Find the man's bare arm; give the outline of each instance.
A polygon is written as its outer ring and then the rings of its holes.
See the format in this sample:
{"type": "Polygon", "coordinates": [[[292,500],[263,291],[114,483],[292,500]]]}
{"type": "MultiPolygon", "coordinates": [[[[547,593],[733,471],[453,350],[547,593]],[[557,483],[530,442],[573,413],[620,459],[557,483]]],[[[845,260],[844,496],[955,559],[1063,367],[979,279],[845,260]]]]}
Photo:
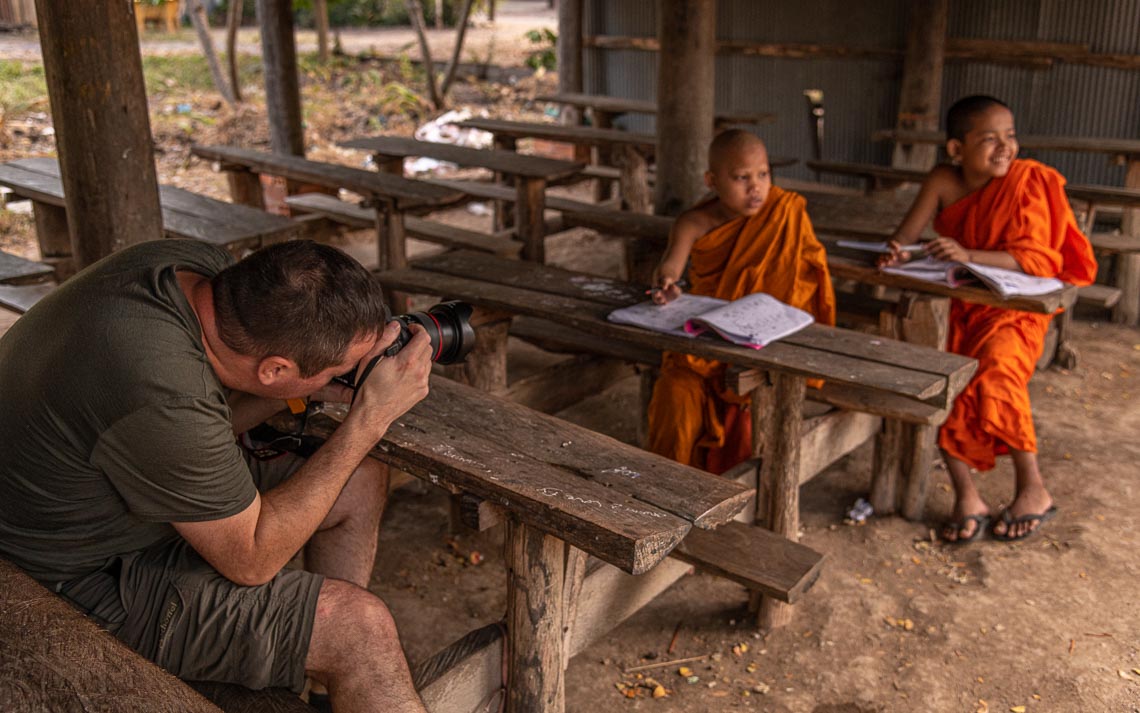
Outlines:
{"type": "MultiPolygon", "coordinates": [[[[177,531],[222,575],[240,585],[258,585],[270,580],[308,540],[329,512],[350,476],[394,420],[427,395],[430,370],[430,342],[425,332],[418,328],[414,337],[396,356],[382,360],[359,391],[356,402],[343,423],[318,451],[290,478],[269,492],[260,495],[242,512],[224,519],[204,522],[173,523],[177,531]]],[[[378,354],[392,341],[399,326],[392,323],[370,356],[378,354]]]]}

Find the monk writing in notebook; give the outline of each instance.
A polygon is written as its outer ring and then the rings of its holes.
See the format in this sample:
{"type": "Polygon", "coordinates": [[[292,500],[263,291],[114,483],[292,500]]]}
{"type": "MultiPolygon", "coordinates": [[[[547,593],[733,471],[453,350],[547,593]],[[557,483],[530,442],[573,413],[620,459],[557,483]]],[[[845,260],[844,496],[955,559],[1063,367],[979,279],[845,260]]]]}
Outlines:
{"type": "MultiPolygon", "coordinates": [[[[959,101],[948,111],[946,151],[954,163],[932,169],[894,238],[892,254],[882,262],[892,264],[909,259],[900,246],[916,242],[923,227],[932,219],[939,237],[926,245],[926,254],[939,259],[976,262],[1086,286],[1095,279],[1096,265],[1089,241],[1079,230],[1064,191],[1064,179],[1056,170],[1034,161],[1017,159],[1018,148],[1012,111],[998,99],[974,95],[959,101]]],[[[988,471],[994,467],[996,454],[1011,454],[1017,483],[1014,500],[1001,512],[991,530],[995,539],[1016,540],[1030,535],[1057,511],[1039,472],[1028,385],[1041,352],[1052,315],[1017,311],[953,300],[951,307],[948,350],[979,360],[977,375],[956,400],[938,439],[957,495],[953,513],[941,534],[947,542],[969,542],[984,534],[991,521],[991,511],[979,495],[970,470],[988,471]]]]}
{"type": "MultiPolygon", "coordinates": [[[[685,212],[676,221],[665,253],[654,273],[653,301],[663,304],[682,294],[678,285],[688,260],[691,293],[732,300],[760,291],[812,314],[819,323],[834,324],[835,302],[823,248],[815,236],[801,195],[772,186],[767,151],[761,139],[746,131],[732,130],[719,134],[710,145],[705,183],[716,195],[685,212]]],[[[724,386],[725,364],[685,354],[666,352],[649,408],[649,451],[720,474],[751,455],[751,421],[747,400],[724,386]]]]}

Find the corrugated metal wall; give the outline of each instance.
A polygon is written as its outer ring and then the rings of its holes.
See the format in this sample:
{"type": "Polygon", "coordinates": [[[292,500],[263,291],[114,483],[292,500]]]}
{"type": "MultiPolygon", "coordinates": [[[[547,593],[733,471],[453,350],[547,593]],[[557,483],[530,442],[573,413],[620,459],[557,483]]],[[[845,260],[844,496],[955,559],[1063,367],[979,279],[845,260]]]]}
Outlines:
{"type": "MultiPolygon", "coordinates": [[[[773,154],[810,158],[812,147],[804,89],[823,89],[826,116],[823,157],[830,160],[889,163],[890,146],[869,141],[872,131],[895,125],[902,61],[863,59],[788,59],[723,55],[717,57],[717,109],[776,111],[778,122],[758,129],[773,154]]],[[[995,94],[1014,107],[1020,133],[1031,134],[1140,138],[1140,71],[1056,63],[1051,69],[1035,70],[993,64],[946,62],[943,80],[943,112],[957,97],[977,93],[995,94]]],[[[950,0],[949,37],[1087,43],[1095,52],[1140,54],[1140,0],[950,0]]],[[[869,48],[904,48],[908,6],[907,0],[718,0],[718,38],[725,40],[814,43],[869,48]]],[[[630,50],[586,49],[585,91],[647,100],[656,97],[656,53],[630,50]]],[[[586,35],[656,36],[656,0],[588,0],[585,4],[586,35]]],[[[1124,167],[1112,166],[1104,155],[1041,151],[1034,156],[1060,168],[1074,183],[1122,184],[1124,167]]],[[[624,121],[629,128],[653,130],[652,118],[632,116],[624,121]]],[[[785,175],[811,179],[811,173],[802,165],[785,170],[785,175]]]]}

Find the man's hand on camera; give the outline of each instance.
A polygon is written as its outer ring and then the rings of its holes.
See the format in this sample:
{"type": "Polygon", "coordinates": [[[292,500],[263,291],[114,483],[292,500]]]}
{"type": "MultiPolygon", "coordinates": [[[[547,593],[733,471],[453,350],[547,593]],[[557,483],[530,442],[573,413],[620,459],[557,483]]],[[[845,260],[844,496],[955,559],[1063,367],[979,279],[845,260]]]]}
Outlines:
{"type": "MultiPolygon", "coordinates": [[[[389,357],[382,357],[362,384],[358,384],[355,402],[351,413],[360,413],[367,423],[385,430],[397,418],[428,395],[428,378],[431,372],[431,344],[427,333],[421,326],[413,324],[409,328],[413,336],[396,355],[389,357]]],[[[386,350],[398,337],[401,327],[400,323],[394,321],[388,323],[373,349],[361,362],[362,367],[386,350]]]]}

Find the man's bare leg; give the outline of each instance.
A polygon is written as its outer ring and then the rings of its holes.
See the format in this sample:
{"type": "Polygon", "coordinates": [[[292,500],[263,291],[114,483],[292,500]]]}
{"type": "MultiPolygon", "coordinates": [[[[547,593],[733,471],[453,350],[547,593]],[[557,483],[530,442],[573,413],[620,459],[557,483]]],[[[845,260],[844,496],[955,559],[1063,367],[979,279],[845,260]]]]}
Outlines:
{"type": "Polygon", "coordinates": [[[411,676],[392,616],[384,603],[366,590],[344,581],[326,579],[321,588],[306,664],[307,675],[327,687],[333,708],[338,713],[350,713],[380,711],[395,713],[427,713],[414,689],[411,676]]]}
{"type": "MultiPolygon", "coordinates": [[[[1053,500],[1045,487],[1038,465],[1036,454],[1032,452],[1016,450],[1011,448],[1010,452],[1014,463],[1016,480],[1016,489],[1015,498],[1006,509],[1013,518],[1044,513],[1053,505],[1053,500]]],[[[1018,538],[1023,537],[1036,529],[1041,523],[1040,519],[1035,518],[1025,522],[1017,523],[1008,528],[1005,522],[998,521],[993,528],[994,534],[1001,537],[1018,538]]]]}
{"type": "Polygon", "coordinates": [[[377,551],[379,524],[387,499],[389,476],[388,466],[370,458],[365,458],[346,484],[329,514],[307,544],[305,550],[305,569],[331,578],[344,580],[366,589],[369,585],[377,551]]]}
{"type": "Polygon", "coordinates": [[[969,465],[963,461],[952,456],[943,449],[942,453],[955,491],[955,503],[950,520],[951,524],[961,523],[962,527],[946,526],[942,532],[942,538],[949,542],[954,542],[972,537],[980,525],[976,520],[965,520],[966,517],[973,515],[989,515],[989,508],[979,494],[972,478],[969,465]]]}

